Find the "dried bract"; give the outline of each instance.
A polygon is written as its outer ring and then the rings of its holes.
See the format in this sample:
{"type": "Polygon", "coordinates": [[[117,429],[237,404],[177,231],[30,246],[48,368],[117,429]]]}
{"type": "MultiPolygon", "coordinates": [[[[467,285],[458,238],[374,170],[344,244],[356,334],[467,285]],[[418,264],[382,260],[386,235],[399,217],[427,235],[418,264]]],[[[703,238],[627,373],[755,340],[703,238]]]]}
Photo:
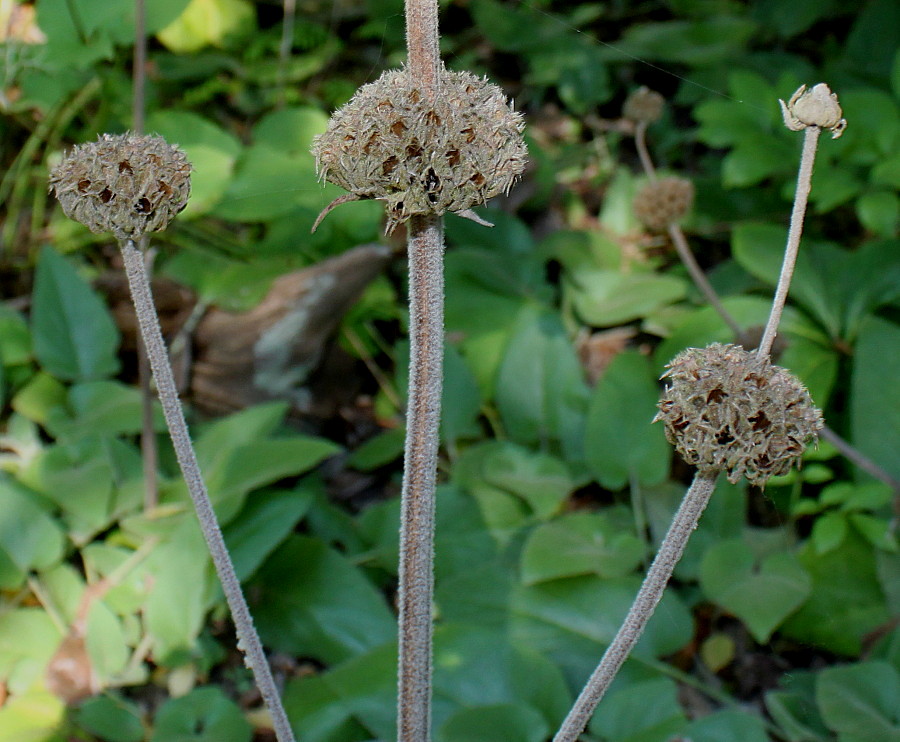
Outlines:
{"type": "Polygon", "coordinates": [[[136,239],[145,233],[164,229],[186,205],[190,194],[190,180],[191,166],[183,152],[157,136],[141,136],[133,134],[113,135],[104,134],[97,141],[76,146],[50,174],[50,190],[55,194],[67,216],[83,224],[96,233],[111,233],[119,240],[136,239]]]}
{"type": "Polygon", "coordinates": [[[464,212],[498,194],[507,192],[524,168],[527,151],[522,137],[523,123],[521,115],[513,111],[501,89],[468,73],[441,71],[437,96],[433,101],[405,69],[386,72],[378,80],[359,89],[352,99],[332,116],[326,132],[315,139],[312,147],[321,176],[359,198],[384,199],[388,209],[388,231],[415,215],[464,212]]]}
{"type": "Polygon", "coordinates": [[[677,222],[691,209],[694,197],[694,187],[690,180],[673,176],[651,181],[637,193],[633,205],[634,212],[639,221],[648,229],[655,232],[664,232],[670,224],[677,222]]]}
{"type": "Polygon", "coordinates": [[[659,403],[659,412],[654,420],[664,421],[667,437],[686,461],[707,472],[725,471],[733,484],[744,475],[752,483],[762,486],[772,476],[786,474],[803,453],[809,442],[815,440],[823,424],[821,412],[814,406],[805,387],[788,371],[735,345],[714,344],[702,349],[691,348],[681,352],[669,365],[665,375],[670,381],[659,403]]]}
{"type": "Polygon", "coordinates": [[[637,123],[642,122],[649,124],[659,120],[664,109],[665,100],[662,95],[644,86],[629,95],[623,106],[622,116],[637,123]]]}
{"type": "Polygon", "coordinates": [[[797,90],[787,103],[779,99],[785,126],[793,131],[800,131],[809,126],[815,126],[831,131],[833,140],[840,137],[848,124],[842,117],[842,110],[837,98],[826,83],[819,83],[809,90],[804,84],[797,90]]]}

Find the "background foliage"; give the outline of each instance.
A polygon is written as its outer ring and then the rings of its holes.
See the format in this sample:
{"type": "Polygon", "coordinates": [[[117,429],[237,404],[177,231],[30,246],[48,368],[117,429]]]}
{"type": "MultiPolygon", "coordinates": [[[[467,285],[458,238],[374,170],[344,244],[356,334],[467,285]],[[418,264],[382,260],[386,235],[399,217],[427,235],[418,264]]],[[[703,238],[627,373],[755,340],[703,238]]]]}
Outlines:
{"type": "MultiPolygon", "coordinates": [[[[776,102],[804,83],[827,81],[839,94],[849,126],[841,140],[823,142],[780,361],[804,380],[833,430],[900,480],[900,253],[897,242],[900,171],[900,11],[894,2],[674,0],[648,3],[452,0],[443,4],[443,51],[449,67],[485,73],[509,91],[527,118],[532,167],[516,190],[489,210],[493,231],[448,216],[446,391],[437,544],[435,731],[439,742],[540,742],[549,738],[618,625],[690,476],[651,420],[664,364],[685,346],[733,340],[723,322],[701,301],[665,240],[642,231],[630,208],[641,179],[632,140],[616,123],[625,95],[643,83],[665,94],[670,106],[648,136],[658,166],[693,179],[698,199],[684,227],[700,260],[742,327],[762,325],[780,262],[800,139],[782,126],[776,102]]],[[[267,737],[207,556],[163,436],[161,505],[145,512],[139,446],[140,400],[109,304],[92,284],[109,269],[107,241],[66,220],[46,195],[46,173],[67,146],[131,124],[132,1],[41,0],[1,4],[0,253],[0,392],[4,411],[0,487],[0,741],[55,740],[244,742],[267,737]],[[68,707],[48,683],[65,647],[92,676],[85,697],[68,707]]],[[[823,442],[801,470],[758,490],[721,483],[653,623],[590,725],[590,738],[607,742],[705,741],[896,742],[900,737],[900,559],[897,552],[898,490],[865,474],[823,442]]],[[[329,419],[288,416],[288,403],[273,402],[193,425],[200,461],[300,737],[307,742],[393,739],[396,649],[394,607],[405,346],[404,265],[400,254],[345,319],[334,348],[352,359],[354,408],[329,419]]],[[[381,208],[371,201],[344,205],[309,236],[309,224],[339,190],[317,182],[309,142],[357,86],[403,60],[402,2],[300,2],[289,56],[278,59],[283,30],[281,3],[243,0],[156,0],[148,5],[148,128],[184,148],[196,168],[192,202],[173,228],[157,240],[160,273],[192,288],[203,302],[238,311],[255,305],[275,277],[381,237],[381,208]]]]}

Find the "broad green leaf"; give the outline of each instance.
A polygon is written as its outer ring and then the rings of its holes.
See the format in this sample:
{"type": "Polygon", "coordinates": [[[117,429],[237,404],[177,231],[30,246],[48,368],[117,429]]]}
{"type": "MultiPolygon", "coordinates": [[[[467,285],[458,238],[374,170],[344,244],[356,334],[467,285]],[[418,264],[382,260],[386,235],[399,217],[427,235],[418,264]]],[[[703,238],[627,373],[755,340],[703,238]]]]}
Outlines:
{"type": "Polygon", "coordinates": [[[159,710],[155,719],[155,727],[150,742],[250,742],[253,736],[253,729],[237,705],[225,695],[221,689],[209,686],[195,689],[185,696],[168,700],[159,710]]]}
{"type": "Polygon", "coordinates": [[[827,737],[828,731],[821,718],[818,708],[810,694],[802,693],[791,690],[781,691],[768,691],[765,696],[765,704],[766,710],[773,719],[785,733],[789,742],[802,742],[806,740],[827,737]]]}
{"type": "Polygon", "coordinates": [[[220,47],[226,47],[233,44],[240,38],[245,38],[255,30],[255,12],[252,4],[244,0],[192,0],[181,15],[158,33],[157,38],[171,51],[182,54],[195,52],[209,45],[220,47]]]}
{"type": "Polygon", "coordinates": [[[495,399],[508,434],[512,440],[520,443],[548,445],[552,441],[558,441],[568,460],[581,460],[585,406],[588,393],[579,361],[558,317],[548,312],[528,308],[523,309],[504,353],[497,378],[495,399]]]}
{"type": "Polygon", "coordinates": [[[568,294],[577,313],[585,323],[597,327],[608,327],[620,325],[646,316],[683,298],[687,287],[683,279],[672,276],[649,273],[594,270],[589,272],[583,271],[567,277],[568,294]]]}
{"type": "Polygon", "coordinates": [[[900,327],[893,323],[877,317],[871,317],[861,324],[858,341],[854,352],[850,402],[850,414],[853,445],[895,477],[900,477],[900,457],[896,454],[900,449],[900,385],[888,382],[887,377],[892,369],[900,368],[900,327]]]}
{"type": "Polygon", "coordinates": [[[141,709],[122,698],[103,695],[91,698],[80,705],[74,714],[74,720],[82,729],[100,737],[105,742],[144,742],[144,730],[141,718],[141,709]]]}
{"type": "Polygon", "coordinates": [[[64,406],[67,398],[65,386],[55,378],[48,373],[38,372],[15,396],[11,402],[12,408],[23,417],[41,425],[46,425],[53,420],[65,417],[64,406]]]}
{"type": "Polygon", "coordinates": [[[131,655],[130,648],[127,643],[122,622],[102,601],[95,601],[92,605],[88,616],[86,642],[92,669],[104,684],[122,673],[131,655]]]}
{"type": "Polygon", "coordinates": [[[900,216],[900,200],[894,191],[873,191],[862,195],[856,202],[856,210],[861,223],[869,230],[877,234],[889,237],[897,233],[898,223],[900,216]]]}
{"type": "Polygon", "coordinates": [[[242,510],[224,530],[225,540],[239,579],[243,581],[250,577],[269,555],[279,546],[309,509],[313,498],[313,491],[298,488],[293,490],[279,490],[256,493],[250,497],[242,510]]]}
{"type": "Polygon", "coordinates": [[[600,702],[590,724],[590,731],[603,739],[618,740],[633,742],[669,742],[687,725],[687,719],[678,701],[678,688],[675,682],[668,678],[656,678],[630,684],[616,692],[612,692],[600,702]]]}
{"type": "Polygon", "coordinates": [[[851,529],[839,547],[824,554],[817,554],[812,543],[806,543],[797,556],[812,580],[812,593],[806,602],[781,626],[781,631],[791,637],[841,654],[854,655],[859,654],[864,636],[888,620],[889,612],[877,575],[873,547],[851,529]]]}
{"type": "Polygon", "coordinates": [[[678,62],[706,67],[732,59],[741,52],[755,30],[755,23],[747,19],[722,13],[701,19],[658,22],[646,22],[632,25],[618,44],[619,50],[645,60],[678,62]]]}
{"type": "Polygon", "coordinates": [[[765,644],[777,627],[809,597],[813,582],[793,554],[785,552],[769,555],[757,564],[752,551],[741,539],[731,539],[715,545],[707,551],[701,566],[700,583],[706,596],[741,619],[758,642],[765,644]]]}
{"type": "Polygon", "coordinates": [[[643,485],[659,484],[668,474],[671,457],[671,448],[665,438],[663,426],[652,423],[659,397],[659,387],[650,363],[646,358],[632,350],[616,355],[592,393],[587,419],[584,444],[586,463],[603,487],[614,490],[621,489],[633,480],[643,485]]]}
{"type": "Polygon", "coordinates": [[[436,736],[437,742],[544,742],[551,731],[548,725],[535,710],[526,705],[511,703],[507,704],[487,705],[461,709],[449,717],[438,730],[436,736]]]}
{"type": "Polygon", "coordinates": [[[0,477],[0,587],[15,589],[21,585],[29,571],[49,568],[63,557],[65,536],[63,531],[55,520],[50,517],[44,504],[28,490],[4,477],[0,477]]]}
{"type": "Polygon", "coordinates": [[[146,129],[162,136],[171,144],[176,145],[185,152],[193,167],[191,178],[191,197],[186,208],[181,218],[204,214],[219,201],[227,188],[237,158],[241,150],[241,144],[233,135],[204,118],[192,112],[169,110],[159,110],[150,115],[146,123],[146,129]]]}
{"type": "Polygon", "coordinates": [[[4,305],[0,310],[0,360],[4,366],[11,366],[24,364],[30,361],[32,357],[32,340],[28,325],[20,313],[4,305]]]}
{"type": "Polygon", "coordinates": [[[682,732],[684,736],[694,742],[722,742],[729,740],[744,742],[770,742],[771,738],[767,733],[765,722],[759,717],[742,711],[732,710],[722,710],[693,721],[682,732]]]}
{"type": "Polygon", "coordinates": [[[86,381],[110,376],[118,371],[119,365],[116,355],[119,341],[119,333],[105,306],[97,295],[66,260],[50,247],[45,247],[41,252],[36,273],[31,318],[35,355],[46,370],[61,379],[86,381]]]}
{"type": "Polygon", "coordinates": [[[775,29],[782,38],[788,39],[804,31],[821,19],[833,16],[840,5],[834,0],[795,0],[789,6],[777,0],[762,0],[753,6],[754,17],[769,26],[775,29]]]}
{"type": "Polygon", "coordinates": [[[66,708],[62,701],[47,690],[34,690],[22,695],[8,699],[0,711],[0,742],[67,742],[63,736],[57,733],[66,713],[66,708]]]}
{"type": "Polygon", "coordinates": [[[644,554],[644,544],[633,534],[618,530],[605,515],[592,513],[571,513],[539,526],[530,533],[523,548],[521,566],[522,582],[527,585],[558,578],[589,574],[596,574],[602,577],[621,577],[632,573],[639,565],[644,554]]]}
{"type": "MultiPolygon", "coordinates": [[[[56,437],[69,439],[90,436],[106,436],[136,434],[142,431],[142,402],[140,389],[116,381],[104,380],[75,384],[68,390],[68,417],[58,413],[50,416],[48,426],[56,437]]],[[[158,432],[165,431],[165,421],[159,404],[154,402],[154,429],[158,432]]]]}
{"type": "Polygon", "coordinates": [[[405,428],[389,428],[378,433],[367,440],[350,454],[347,460],[347,466],[362,471],[370,471],[394,462],[403,455],[405,436],[405,428]]]}
{"type": "Polygon", "coordinates": [[[839,735],[841,742],[897,742],[900,738],[900,673],[888,663],[881,661],[871,661],[844,667],[833,667],[822,670],[818,675],[816,687],[816,697],[823,717],[828,727],[839,735]]]}
{"type": "Polygon", "coordinates": [[[237,448],[269,437],[283,420],[289,406],[283,402],[271,402],[253,406],[228,416],[218,419],[202,428],[195,437],[195,448],[198,461],[206,476],[214,476],[227,462],[237,448]]]}
{"type": "MultiPolygon", "coordinates": [[[[11,694],[22,694],[44,673],[47,664],[57,649],[62,637],[60,630],[43,608],[15,608],[7,611],[0,615],[0,678],[11,694]]],[[[0,740],[4,727],[0,725],[0,740]]]]}
{"type": "Polygon", "coordinates": [[[364,652],[391,639],[396,631],[394,618],[387,606],[382,595],[363,573],[342,556],[317,539],[295,536],[284,543],[262,566],[256,578],[254,615],[264,642],[280,651],[312,657],[327,663],[335,663],[364,652]]]}

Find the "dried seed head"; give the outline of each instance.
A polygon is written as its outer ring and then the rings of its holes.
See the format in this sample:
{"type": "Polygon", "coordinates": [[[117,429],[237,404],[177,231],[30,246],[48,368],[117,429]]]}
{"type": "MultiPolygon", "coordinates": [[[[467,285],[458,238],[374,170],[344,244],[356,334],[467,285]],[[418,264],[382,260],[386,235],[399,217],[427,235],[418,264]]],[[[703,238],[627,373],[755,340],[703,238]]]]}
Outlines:
{"type": "Polygon", "coordinates": [[[649,124],[655,122],[661,117],[665,104],[665,100],[662,95],[644,86],[629,95],[624,104],[622,114],[624,118],[629,119],[637,123],[642,122],[649,124]]]}
{"type": "Polygon", "coordinates": [[[465,211],[500,193],[507,192],[523,169],[527,152],[522,136],[523,122],[521,116],[512,110],[501,89],[466,72],[441,71],[437,98],[433,101],[405,69],[386,72],[378,80],[359,89],[352,99],[332,116],[326,132],[315,139],[312,148],[322,177],[361,198],[378,198],[388,203],[388,231],[411,216],[465,211]]]}
{"type": "Polygon", "coordinates": [[[633,203],[634,212],[640,222],[648,229],[655,232],[664,232],[670,224],[678,221],[691,209],[694,197],[694,187],[691,181],[677,177],[665,177],[648,183],[637,194],[633,203]]]}
{"type": "Polygon", "coordinates": [[[779,100],[784,121],[786,127],[794,131],[800,131],[811,125],[830,130],[834,139],[841,136],[847,124],[846,120],[842,118],[842,110],[836,96],[825,83],[820,83],[808,90],[804,84],[797,90],[786,104],[783,100],[779,100]]]}
{"type": "Polygon", "coordinates": [[[669,365],[665,376],[671,380],[659,403],[659,412],[654,420],[664,421],[667,437],[686,461],[705,471],[725,471],[733,484],[745,475],[751,483],[763,486],[770,476],[786,474],[823,425],[821,413],[813,404],[805,387],[788,371],[735,345],[714,344],[702,349],[691,348],[681,352],[669,365]]]}
{"type": "Polygon", "coordinates": [[[113,136],[104,133],[97,141],[76,146],[50,174],[50,190],[55,194],[67,216],[83,224],[96,233],[110,232],[119,240],[136,239],[145,233],[164,229],[185,206],[190,195],[190,180],[191,166],[183,152],[160,137],[126,134],[113,136]]]}

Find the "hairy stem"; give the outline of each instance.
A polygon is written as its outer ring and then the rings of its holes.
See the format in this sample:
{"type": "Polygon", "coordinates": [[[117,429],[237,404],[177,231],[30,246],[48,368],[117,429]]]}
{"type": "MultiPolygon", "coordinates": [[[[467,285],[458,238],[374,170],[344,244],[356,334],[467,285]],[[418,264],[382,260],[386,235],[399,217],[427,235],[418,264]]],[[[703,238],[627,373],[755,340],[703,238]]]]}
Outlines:
{"type": "Polygon", "coordinates": [[[757,354],[760,358],[770,355],[786,300],[798,254],[800,241],[811,185],[811,180],[818,141],[821,129],[815,126],[809,126],[804,131],[804,139],[795,197],[791,216],[785,255],[771,311],[757,354]]]}
{"type": "Polygon", "coordinates": [[[718,472],[706,473],[698,472],[684,498],[628,613],[614,638],[554,738],[554,742],[575,742],[586,726],[596,707],[642,634],[660,599],[677,563],[715,488],[718,472]]]}
{"type": "Polygon", "coordinates": [[[652,181],[656,180],[657,176],[646,142],[646,132],[648,125],[646,121],[641,121],[636,124],[634,136],[636,147],[642,167],[650,180],[652,181]]]}
{"type": "Polygon", "coordinates": [[[145,98],[146,63],[147,46],[146,37],[146,17],[144,0],[134,0],[135,24],[135,42],[133,54],[133,69],[132,73],[133,85],[132,110],[132,120],[133,131],[137,134],[143,134],[144,126],[145,98]]]}
{"type": "Polygon", "coordinates": [[[176,454],[199,520],[200,525],[234,620],[240,649],[246,653],[246,659],[271,717],[278,742],[294,742],[294,737],[258,636],[202,477],[190,439],[156,312],[142,254],[132,240],[126,240],[120,245],[126,272],[142,337],[145,344],[161,402],[176,454]]]}
{"type": "MultiPolygon", "coordinates": [[[[435,519],[435,494],[442,384],[443,343],[443,220],[438,215],[412,217],[408,224],[409,291],[410,315],[410,364],[401,512],[399,587],[398,742],[427,742],[430,738],[432,681],[432,636],[433,562],[435,519]]],[[[405,0],[408,60],[407,69],[431,101],[438,96],[440,67],[438,21],[438,0],[405,0]]]]}
{"type": "Polygon", "coordinates": [[[430,738],[432,655],[433,548],[435,511],[435,493],[442,383],[443,339],[443,222],[439,216],[411,218],[409,243],[410,305],[410,363],[404,474],[402,495],[399,597],[398,741],[403,742],[424,742],[430,738]]]}

